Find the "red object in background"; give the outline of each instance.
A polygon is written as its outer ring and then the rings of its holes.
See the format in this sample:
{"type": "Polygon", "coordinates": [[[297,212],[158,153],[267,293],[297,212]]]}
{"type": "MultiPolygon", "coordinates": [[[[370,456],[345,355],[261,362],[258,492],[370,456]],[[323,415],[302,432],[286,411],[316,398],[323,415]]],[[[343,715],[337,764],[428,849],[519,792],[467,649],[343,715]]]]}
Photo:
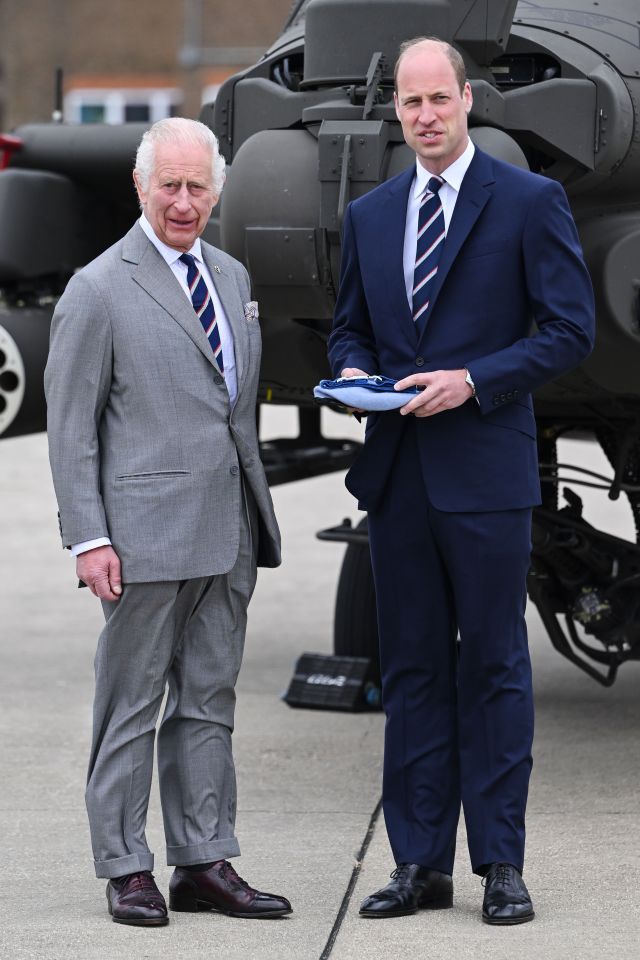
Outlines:
{"type": "Polygon", "coordinates": [[[5,169],[9,164],[12,153],[16,152],[22,148],[23,142],[21,138],[8,134],[0,134],[0,170],[5,169]]]}

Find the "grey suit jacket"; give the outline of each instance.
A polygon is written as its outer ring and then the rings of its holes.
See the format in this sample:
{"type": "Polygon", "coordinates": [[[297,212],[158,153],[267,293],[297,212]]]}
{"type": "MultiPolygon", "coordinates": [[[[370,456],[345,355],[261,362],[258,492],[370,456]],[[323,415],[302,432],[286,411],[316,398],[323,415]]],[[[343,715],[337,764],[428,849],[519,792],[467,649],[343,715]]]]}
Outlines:
{"type": "Polygon", "coordinates": [[[267,482],[259,456],[255,411],[261,349],[259,321],[245,318],[244,304],[250,300],[249,278],[243,266],[218,249],[202,242],[203,254],[233,331],[238,383],[238,398],[232,411],[227,390],[198,318],[170,268],[136,223],[126,236],[71,279],[53,314],[49,357],[45,374],[50,460],[59,509],[63,546],[108,535],[121,560],[124,583],[195,578],[228,572],[236,560],[239,537],[239,511],[243,509],[242,474],[256,499],[260,520],[258,564],[275,567],[280,561],[280,539],[267,482]]]}

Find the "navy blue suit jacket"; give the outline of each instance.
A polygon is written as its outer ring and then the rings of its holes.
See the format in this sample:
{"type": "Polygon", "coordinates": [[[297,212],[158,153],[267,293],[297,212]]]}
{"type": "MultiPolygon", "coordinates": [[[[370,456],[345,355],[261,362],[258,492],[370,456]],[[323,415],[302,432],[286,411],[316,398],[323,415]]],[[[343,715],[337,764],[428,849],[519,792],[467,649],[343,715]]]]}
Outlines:
{"type": "MultiPolygon", "coordinates": [[[[420,454],[429,497],[435,508],[445,511],[490,511],[529,507],[541,502],[531,392],[579,364],[592,348],[594,333],[593,291],[564,191],[558,183],[494,159],[477,149],[462,183],[441,256],[426,327],[420,339],[412,319],[404,282],[403,249],[407,203],[416,168],[412,167],[349,205],[344,220],[341,281],[328,354],[335,377],[347,366],[395,378],[442,369],[469,368],[478,396],[455,409],[417,420],[420,454]]],[[[347,485],[364,510],[372,510],[380,500],[406,420],[393,412],[368,416],[365,445],[347,476],[347,485]]]]}

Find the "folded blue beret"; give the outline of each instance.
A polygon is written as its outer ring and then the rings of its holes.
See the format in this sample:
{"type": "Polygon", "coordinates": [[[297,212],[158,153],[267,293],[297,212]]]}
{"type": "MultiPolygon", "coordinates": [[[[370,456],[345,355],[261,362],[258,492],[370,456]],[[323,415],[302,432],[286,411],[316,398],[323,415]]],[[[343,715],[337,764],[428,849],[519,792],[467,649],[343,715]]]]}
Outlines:
{"type": "Polygon", "coordinates": [[[419,387],[410,387],[401,391],[394,390],[394,385],[397,381],[387,377],[377,375],[368,377],[360,376],[330,380],[322,380],[314,389],[314,397],[320,402],[329,402],[346,407],[362,409],[369,412],[394,410],[404,406],[411,398],[420,392],[419,387]]]}

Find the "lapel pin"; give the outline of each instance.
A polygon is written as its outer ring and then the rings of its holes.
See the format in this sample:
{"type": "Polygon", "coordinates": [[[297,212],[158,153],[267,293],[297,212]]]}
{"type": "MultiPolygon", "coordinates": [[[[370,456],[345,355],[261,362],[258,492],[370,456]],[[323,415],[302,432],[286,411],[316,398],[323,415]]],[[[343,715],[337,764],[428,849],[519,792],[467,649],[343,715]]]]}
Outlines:
{"type": "Polygon", "coordinates": [[[221,270],[219,266],[218,265],[214,265],[214,271],[219,274],[221,273],[221,270]]]}

